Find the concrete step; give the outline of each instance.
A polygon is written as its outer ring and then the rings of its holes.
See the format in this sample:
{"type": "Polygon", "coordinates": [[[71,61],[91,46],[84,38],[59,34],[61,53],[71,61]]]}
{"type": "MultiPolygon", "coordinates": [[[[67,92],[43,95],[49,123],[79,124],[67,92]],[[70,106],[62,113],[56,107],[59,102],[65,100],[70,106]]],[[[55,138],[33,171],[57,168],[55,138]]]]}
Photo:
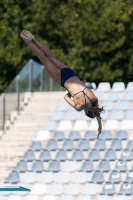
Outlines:
{"type": "Polygon", "coordinates": [[[3,139],[2,140],[7,142],[10,141],[8,142],[13,141],[16,143],[17,142],[18,143],[23,140],[25,141],[29,141],[33,140],[35,136],[23,136],[22,134],[21,138],[19,135],[19,137],[15,137],[18,135],[12,135],[8,137],[3,137],[3,139]]]}
{"type": "Polygon", "coordinates": [[[27,132],[36,131],[36,132],[41,129],[42,129],[43,126],[39,126],[29,127],[24,126],[26,127],[22,126],[14,126],[16,127],[11,127],[10,131],[11,129],[11,131],[15,131],[17,127],[19,130],[20,131],[22,131],[25,132],[23,131],[27,132]]]}
{"type": "Polygon", "coordinates": [[[6,122],[7,124],[7,130],[3,133],[1,133],[1,137],[0,144],[1,148],[0,155],[0,184],[2,184],[6,178],[16,165],[23,156],[25,152],[29,149],[29,147],[36,136],[38,131],[42,129],[42,128],[50,117],[65,94],[67,92],[36,92],[32,94],[29,101],[27,98],[27,103],[23,104],[23,105],[22,109],[18,115],[17,112],[12,112],[12,116],[11,121],[6,122]]]}
{"type": "Polygon", "coordinates": [[[18,130],[19,131],[15,130],[11,131],[13,130],[7,130],[5,135],[4,133],[3,136],[9,135],[8,136],[8,137],[17,136],[19,135],[19,137],[24,136],[24,137],[29,136],[33,137],[32,136],[32,135],[35,136],[37,132],[35,131],[30,131],[32,132],[28,131],[27,132],[18,130]]]}

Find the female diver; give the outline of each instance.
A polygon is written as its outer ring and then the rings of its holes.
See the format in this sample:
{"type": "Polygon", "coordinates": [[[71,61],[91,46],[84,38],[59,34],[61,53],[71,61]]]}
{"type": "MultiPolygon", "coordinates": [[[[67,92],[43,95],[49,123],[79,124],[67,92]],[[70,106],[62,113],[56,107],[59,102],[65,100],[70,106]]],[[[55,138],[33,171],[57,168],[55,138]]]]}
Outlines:
{"type": "Polygon", "coordinates": [[[41,62],[45,67],[45,69],[51,78],[63,87],[68,91],[69,91],[64,97],[64,98],[68,103],[69,104],[78,111],[82,111],[84,109],[85,114],[89,117],[92,118],[97,118],[98,126],[98,137],[102,130],[102,126],[100,114],[103,110],[104,111],[103,107],[99,109],[98,100],[98,99],[94,94],[89,88],[85,87],[85,81],[81,81],[76,75],[74,71],[56,59],[55,59],[51,53],[45,46],[38,42],[30,32],[26,30],[23,30],[20,34],[21,37],[34,53],[40,60],[41,62]]]}

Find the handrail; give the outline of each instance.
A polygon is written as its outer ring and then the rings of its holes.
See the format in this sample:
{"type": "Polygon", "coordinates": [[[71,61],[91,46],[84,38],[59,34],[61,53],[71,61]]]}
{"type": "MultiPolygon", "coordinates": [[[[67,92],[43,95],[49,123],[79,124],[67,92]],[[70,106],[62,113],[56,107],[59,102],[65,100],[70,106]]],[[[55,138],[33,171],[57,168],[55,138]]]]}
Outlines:
{"type": "Polygon", "coordinates": [[[31,94],[36,91],[60,91],[62,90],[61,86],[54,82],[52,78],[51,79],[45,71],[45,67],[35,61],[31,59],[30,59],[22,69],[16,76],[9,85],[0,96],[0,130],[4,130],[5,128],[5,122],[10,119],[10,113],[15,110],[18,114],[20,112],[21,108],[21,102],[26,100],[27,98],[28,100],[28,95],[26,98],[26,94],[31,94]]]}

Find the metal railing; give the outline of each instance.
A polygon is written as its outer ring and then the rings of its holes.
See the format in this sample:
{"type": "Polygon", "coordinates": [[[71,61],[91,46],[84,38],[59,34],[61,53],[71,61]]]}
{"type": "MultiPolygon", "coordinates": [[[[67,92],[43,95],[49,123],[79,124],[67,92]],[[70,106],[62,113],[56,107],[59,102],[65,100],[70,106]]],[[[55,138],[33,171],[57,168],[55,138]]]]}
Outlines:
{"type": "Polygon", "coordinates": [[[21,103],[24,99],[24,97],[27,92],[32,94],[32,92],[37,91],[62,91],[62,87],[51,79],[47,73],[45,71],[45,67],[34,61],[35,60],[30,59],[29,61],[18,74],[13,80],[10,84],[0,96],[0,130],[4,130],[5,122],[5,121],[10,119],[10,115],[11,111],[15,111],[19,112],[20,110],[20,101],[21,103]]]}

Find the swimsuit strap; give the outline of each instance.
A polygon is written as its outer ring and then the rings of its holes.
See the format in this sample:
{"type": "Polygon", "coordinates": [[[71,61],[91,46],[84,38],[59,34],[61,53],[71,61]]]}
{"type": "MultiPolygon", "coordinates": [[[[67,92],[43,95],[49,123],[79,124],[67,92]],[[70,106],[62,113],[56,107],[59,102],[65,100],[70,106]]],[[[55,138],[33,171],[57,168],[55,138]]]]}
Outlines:
{"type": "MultiPolygon", "coordinates": [[[[92,103],[94,102],[90,99],[89,95],[88,97],[87,94],[85,94],[84,90],[88,87],[85,87],[82,92],[84,93],[84,97],[85,95],[89,98],[92,103]]],[[[85,98],[85,100],[86,100],[86,99],[85,98]]]]}
{"type": "Polygon", "coordinates": [[[82,92],[84,93],[84,91],[87,87],[86,86],[83,90],[83,91],[80,91],[73,95],[72,97],[73,97],[79,93],[82,92]]]}
{"type": "Polygon", "coordinates": [[[86,86],[83,90],[83,91],[78,92],[73,96],[71,97],[73,97],[78,94],[78,93],[83,92],[85,100],[85,108],[86,106],[86,100],[85,95],[89,98],[92,103],[94,102],[90,99],[91,98],[87,96],[84,91],[87,87],[86,86]]]}

